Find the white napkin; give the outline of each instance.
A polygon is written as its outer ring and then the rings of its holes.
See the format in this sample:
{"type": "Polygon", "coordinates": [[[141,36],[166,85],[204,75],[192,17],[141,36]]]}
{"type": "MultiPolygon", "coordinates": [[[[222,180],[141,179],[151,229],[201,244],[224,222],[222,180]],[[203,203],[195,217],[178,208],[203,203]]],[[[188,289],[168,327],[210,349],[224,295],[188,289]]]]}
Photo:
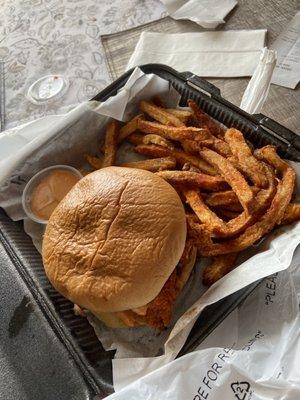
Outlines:
{"type": "Polygon", "coordinates": [[[238,0],[161,0],[165,6],[168,12],[171,17],[177,20],[184,19],[188,19],[200,25],[205,28],[215,29],[220,23],[225,23],[224,19],[229,12],[236,6],[238,0]]]}
{"type": "Polygon", "coordinates": [[[170,34],[147,32],[143,32],[129,61],[127,69],[132,67],[149,63],[159,63],[166,64],[180,71],[192,71],[196,74],[203,77],[233,77],[252,76],[260,58],[260,54],[265,42],[266,30],[242,30],[238,31],[213,31],[197,33],[170,34]]]}
{"type": "Polygon", "coordinates": [[[260,112],[268,94],[272,76],[276,62],[276,52],[273,50],[269,50],[266,48],[264,48],[261,55],[260,60],[249,83],[243,95],[242,102],[241,100],[240,108],[247,112],[251,114],[258,113],[260,112]]]}

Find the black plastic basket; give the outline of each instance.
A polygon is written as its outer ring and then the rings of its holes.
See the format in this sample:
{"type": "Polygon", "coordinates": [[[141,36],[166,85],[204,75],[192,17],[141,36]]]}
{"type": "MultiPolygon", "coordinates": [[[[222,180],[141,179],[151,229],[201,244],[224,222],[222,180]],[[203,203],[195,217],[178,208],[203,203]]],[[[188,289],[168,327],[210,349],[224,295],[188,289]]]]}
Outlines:
{"type": "MultiPolygon", "coordinates": [[[[11,278],[17,280],[21,277],[30,293],[30,298],[38,309],[41,315],[40,319],[46,320],[46,324],[41,322],[41,326],[46,336],[54,333],[57,339],[57,357],[62,354],[61,345],[64,349],[72,362],[67,368],[73,368],[74,382],[65,382],[66,387],[70,386],[71,399],[100,399],[105,397],[113,391],[111,367],[111,361],[115,352],[105,352],[86,319],[75,315],[73,311],[73,305],[54,290],[45,275],[41,258],[23,229],[22,224],[11,221],[4,212],[0,210],[0,241],[14,268],[14,272],[11,278]],[[72,391],[80,385],[81,391],[78,387],[75,395],[72,391]],[[82,380],[79,384],[78,375],[82,380]]],[[[148,64],[141,67],[146,74],[155,74],[168,81],[181,95],[181,105],[186,105],[187,100],[191,98],[197,102],[205,112],[225,125],[236,127],[242,131],[256,148],[266,144],[275,144],[283,157],[296,161],[300,161],[300,138],[289,130],[263,115],[249,115],[221,97],[220,90],[208,82],[189,72],[179,73],[167,66],[155,64],[148,64]]],[[[181,355],[193,350],[232,310],[245,299],[258,283],[255,283],[206,308],[195,325],[180,354],[181,355]]],[[[28,398],[35,399],[42,397],[46,399],[58,398],[55,389],[55,379],[57,379],[57,388],[63,382],[64,376],[60,372],[51,383],[52,391],[43,391],[44,387],[37,390],[39,384],[38,373],[46,368],[42,358],[37,358],[35,368],[36,376],[32,376],[32,384],[37,386],[28,398]]],[[[103,101],[116,94],[118,90],[124,86],[132,71],[128,71],[94,98],[93,100],[103,101]]],[[[9,304],[6,304],[7,299],[3,297],[1,307],[2,311],[7,320],[11,319],[9,304]]],[[[9,339],[8,330],[13,328],[8,325],[6,333],[2,330],[4,346],[9,339]]],[[[25,351],[22,355],[24,365],[29,362],[29,353],[25,351]]],[[[16,393],[4,395],[6,400],[19,397],[16,393]]],[[[0,269],[0,278],[7,279],[4,274],[5,264],[0,269]]],[[[24,334],[21,330],[18,334],[21,339],[24,334]]],[[[47,352],[47,346],[39,350],[47,352]]],[[[29,325],[26,330],[35,329],[29,325]]],[[[25,374],[25,380],[31,378],[25,374]]],[[[60,399],[67,398],[64,394],[60,399]]]]}

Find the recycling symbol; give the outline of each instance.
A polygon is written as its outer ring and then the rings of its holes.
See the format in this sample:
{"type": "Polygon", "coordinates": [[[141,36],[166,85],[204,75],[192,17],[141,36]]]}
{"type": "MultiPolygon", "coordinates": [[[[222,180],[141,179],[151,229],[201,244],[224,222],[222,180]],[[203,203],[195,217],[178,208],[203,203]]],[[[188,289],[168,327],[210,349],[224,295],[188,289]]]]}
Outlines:
{"type": "Polygon", "coordinates": [[[239,400],[246,400],[247,396],[249,393],[250,385],[248,382],[244,381],[242,382],[233,382],[231,385],[231,389],[232,389],[234,393],[236,398],[239,400]]]}

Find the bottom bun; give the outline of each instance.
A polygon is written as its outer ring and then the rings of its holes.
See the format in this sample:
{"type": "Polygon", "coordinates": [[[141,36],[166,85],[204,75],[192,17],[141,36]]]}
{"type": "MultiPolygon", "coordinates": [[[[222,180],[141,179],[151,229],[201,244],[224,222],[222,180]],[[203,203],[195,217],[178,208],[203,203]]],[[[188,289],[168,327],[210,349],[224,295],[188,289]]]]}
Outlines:
{"type": "Polygon", "coordinates": [[[93,312],[93,315],[104,323],[107,327],[114,328],[122,328],[129,327],[114,313],[104,313],[100,312],[96,314],[97,313],[93,312]]]}

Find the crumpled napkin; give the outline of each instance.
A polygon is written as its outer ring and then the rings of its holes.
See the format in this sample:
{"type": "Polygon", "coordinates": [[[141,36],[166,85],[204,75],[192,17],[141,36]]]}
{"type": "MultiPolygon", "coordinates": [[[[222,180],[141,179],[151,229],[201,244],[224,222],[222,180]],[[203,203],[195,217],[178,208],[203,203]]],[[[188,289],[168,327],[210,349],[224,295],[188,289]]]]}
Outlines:
{"type": "Polygon", "coordinates": [[[186,19],[190,20],[200,25],[205,28],[215,29],[218,25],[225,22],[224,19],[229,12],[237,5],[237,0],[187,0],[161,0],[165,6],[171,17],[177,20],[186,19]]]}

